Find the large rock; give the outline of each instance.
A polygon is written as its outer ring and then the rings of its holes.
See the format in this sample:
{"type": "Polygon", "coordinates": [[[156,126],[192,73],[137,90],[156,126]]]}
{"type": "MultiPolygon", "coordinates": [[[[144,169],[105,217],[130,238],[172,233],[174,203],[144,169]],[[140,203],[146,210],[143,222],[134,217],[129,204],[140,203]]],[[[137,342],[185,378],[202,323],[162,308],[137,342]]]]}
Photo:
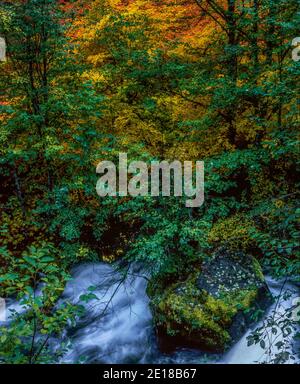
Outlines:
{"type": "Polygon", "coordinates": [[[191,275],[183,282],[173,284],[163,289],[153,282],[150,283],[148,291],[151,301],[151,306],[157,331],[162,349],[167,350],[173,349],[177,346],[183,346],[199,348],[207,351],[222,352],[231,344],[239,339],[251,324],[257,320],[259,315],[263,313],[272,301],[271,295],[265,282],[260,265],[254,257],[241,253],[231,254],[221,249],[211,260],[202,263],[201,272],[197,271],[191,275]]]}

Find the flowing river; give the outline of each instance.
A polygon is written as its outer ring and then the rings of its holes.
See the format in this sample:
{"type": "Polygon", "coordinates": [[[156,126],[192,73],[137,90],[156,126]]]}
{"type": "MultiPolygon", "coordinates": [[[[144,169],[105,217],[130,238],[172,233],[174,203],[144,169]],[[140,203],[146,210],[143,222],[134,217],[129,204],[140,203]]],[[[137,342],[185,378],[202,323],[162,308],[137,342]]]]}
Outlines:
{"type": "MultiPolygon", "coordinates": [[[[72,272],[73,279],[68,282],[60,301],[70,301],[77,304],[80,300],[80,296],[88,292],[89,287],[93,287],[92,291],[96,298],[85,304],[86,309],[85,314],[79,321],[76,327],[65,331],[64,340],[70,340],[69,349],[64,355],[61,362],[68,363],[182,363],[221,363],[230,364],[266,362],[270,362],[277,352],[275,341],[284,340],[278,331],[275,336],[269,329],[267,339],[270,347],[266,356],[259,344],[247,347],[247,337],[251,331],[250,330],[227,352],[223,356],[218,355],[206,354],[200,351],[191,350],[182,348],[171,354],[164,354],[159,351],[153,328],[151,313],[149,307],[149,300],[146,293],[147,279],[137,267],[131,267],[125,278],[121,273],[117,272],[113,266],[105,263],[88,263],[77,266],[72,272]]],[[[288,290],[291,294],[277,300],[266,314],[260,325],[267,321],[268,316],[284,318],[286,310],[295,305],[295,300],[300,296],[298,287],[290,283],[283,283],[267,278],[267,282],[273,295],[277,296],[288,290]]],[[[14,302],[8,305],[8,309],[13,308],[19,311],[22,309],[14,302]]],[[[60,345],[63,340],[51,340],[54,349],[60,345]]],[[[290,350],[294,348],[292,340],[286,349],[290,350]]],[[[288,359],[286,363],[294,363],[300,361],[288,359]]],[[[294,339],[291,334],[290,340],[294,339]]]]}

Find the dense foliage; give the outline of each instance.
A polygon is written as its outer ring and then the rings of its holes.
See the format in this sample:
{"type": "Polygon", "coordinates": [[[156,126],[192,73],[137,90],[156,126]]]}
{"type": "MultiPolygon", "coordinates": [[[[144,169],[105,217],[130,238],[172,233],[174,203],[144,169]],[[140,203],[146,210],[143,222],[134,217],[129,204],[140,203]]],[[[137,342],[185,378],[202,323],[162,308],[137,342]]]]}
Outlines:
{"type": "Polygon", "coordinates": [[[25,315],[16,317],[9,330],[2,327],[0,338],[1,362],[37,362],[54,361],[60,353],[50,356],[47,347],[49,337],[58,336],[69,320],[75,320],[82,310],[80,306],[53,307],[66,283],[71,266],[81,261],[126,259],[140,261],[151,268],[153,274],[171,281],[180,280],[220,246],[252,254],[276,276],[298,276],[300,267],[297,199],[298,195],[297,163],[298,153],[300,63],[292,60],[291,40],[299,34],[299,0],[178,0],[149,1],[96,0],[92,1],[14,0],[0,4],[0,33],[7,41],[7,62],[0,62],[0,177],[1,181],[0,202],[0,239],[1,297],[18,296],[28,309],[25,315]],[[96,193],[96,166],[100,160],[117,160],[119,152],[127,152],[130,160],[205,160],[205,203],[201,208],[187,209],[183,200],[173,197],[121,197],[100,199],[96,193]],[[36,297],[35,290],[40,284],[45,294],[36,297]]]}

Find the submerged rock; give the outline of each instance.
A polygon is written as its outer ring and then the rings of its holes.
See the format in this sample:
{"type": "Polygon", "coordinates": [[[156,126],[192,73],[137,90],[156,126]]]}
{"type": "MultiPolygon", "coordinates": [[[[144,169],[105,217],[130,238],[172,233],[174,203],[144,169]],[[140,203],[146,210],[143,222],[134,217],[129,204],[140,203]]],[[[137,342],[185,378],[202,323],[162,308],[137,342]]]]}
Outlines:
{"type": "Polygon", "coordinates": [[[172,284],[165,289],[158,288],[154,281],[150,283],[148,291],[151,301],[151,307],[162,350],[171,350],[178,346],[193,347],[215,352],[222,352],[229,346],[240,338],[250,325],[256,321],[272,303],[272,298],[263,276],[261,268],[257,260],[251,256],[240,253],[232,254],[223,250],[217,253],[213,258],[202,264],[201,270],[192,274],[183,282],[172,284]]]}

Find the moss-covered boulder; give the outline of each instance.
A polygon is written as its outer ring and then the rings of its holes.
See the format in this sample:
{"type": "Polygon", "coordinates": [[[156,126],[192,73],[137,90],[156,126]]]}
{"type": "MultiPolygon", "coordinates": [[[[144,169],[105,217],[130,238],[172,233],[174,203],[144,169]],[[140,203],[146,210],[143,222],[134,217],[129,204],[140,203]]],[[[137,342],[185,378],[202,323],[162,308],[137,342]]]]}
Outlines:
{"type": "Polygon", "coordinates": [[[231,254],[225,251],[220,251],[210,260],[202,264],[201,271],[196,271],[188,277],[185,281],[172,284],[162,290],[162,285],[154,281],[150,282],[148,289],[148,294],[151,300],[151,306],[157,331],[161,346],[165,350],[173,349],[177,346],[187,346],[215,352],[222,352],[231,344],[242,336],[259,312],[263,313],[272,301],[270,293],[266,284],[259,264],[256,259],[243,253],[231,254]]]}

